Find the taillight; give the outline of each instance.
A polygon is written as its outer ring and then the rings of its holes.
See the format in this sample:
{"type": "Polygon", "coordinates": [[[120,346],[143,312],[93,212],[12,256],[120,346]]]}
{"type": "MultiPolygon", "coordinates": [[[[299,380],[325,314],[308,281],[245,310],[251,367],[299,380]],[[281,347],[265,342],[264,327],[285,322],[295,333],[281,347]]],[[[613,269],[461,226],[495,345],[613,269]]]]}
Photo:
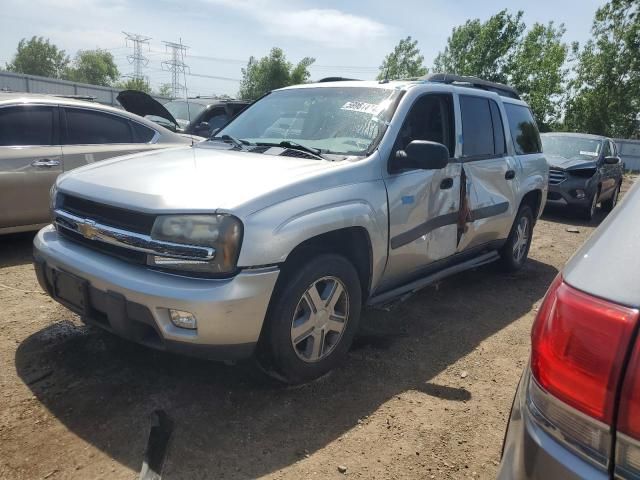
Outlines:
{"type": "Polygon", "coordinates": [[[616,395],[629,346],[638,318],[638,311],[588,295],[564,283],[559,274],[550,287],[539,311],[532,330],[531,372],[533,376],[528,391],[531,411],[543,427],[570,448],[574,449],[593,462],[606,468],[610,459],[611,431],[615,409],[616,395]]]}
{"type": "Polygon", "coordinates": [[[628,365],[622,391],[618,416],[616,447],[616,475],[621,478],[640,478],[640,341],[636,341],[635,348],[628,365]]]}
{"type": "Polygon", "coordinates": [[[573,288],[562,281],[562,277],[558,276],[550,288],[537,317],[532,332],[532,349],[531,364],[532,372],[541,387],[559,399],[591,417],[610,425],[613,420],[615,395],[629,344],[638,316],[638,311],[591,296],[573,288]]]}

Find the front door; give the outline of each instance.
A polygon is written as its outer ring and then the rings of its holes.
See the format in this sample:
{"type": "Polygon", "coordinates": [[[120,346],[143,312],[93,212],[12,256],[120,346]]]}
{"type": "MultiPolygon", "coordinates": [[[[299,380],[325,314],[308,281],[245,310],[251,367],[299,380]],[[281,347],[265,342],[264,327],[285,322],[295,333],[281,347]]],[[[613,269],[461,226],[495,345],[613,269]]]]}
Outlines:
{"type": "Polygon", "coordinates": [[[62,172],[62,154],[57,137],[57,107],[42,105],[18,105],[0,108],[0,229],[26,227],[49,223],[49,192],[56,178],[62,172]]]}
{"type": "MultiPolygon", "coordinates": [[[[64,170],[67,171],[91,163],[113,157],[137,152],[153,148],[153,145],[140,141],[138,131],[130,120],[122,116],[88,108],[80,108],[64,107],[62,137],[64,161],[64,170]]],[[[141,127],[146,129],[153,133],[149,128],[141,127]]]]}
{"type": "MultiPolygon", "coordinates": [[[[392,173],[385,178],[389,204],[390,225],[389,258],[380,289],[385,290],[406,282],[424,272],[431,264],[454,254],[456,249],[457,223],[460,195],[460,163],[452,159],[443,170],[408,170],[392,173]]],[[[402,150],[413,140],[428,140],[444,144],[449,148],[450,156],[454,157],[455,143],[455,126],[452,94],[427,94],[416,100],[406,118],[393,149],[391,163],[397,151],[402,150]]]]}

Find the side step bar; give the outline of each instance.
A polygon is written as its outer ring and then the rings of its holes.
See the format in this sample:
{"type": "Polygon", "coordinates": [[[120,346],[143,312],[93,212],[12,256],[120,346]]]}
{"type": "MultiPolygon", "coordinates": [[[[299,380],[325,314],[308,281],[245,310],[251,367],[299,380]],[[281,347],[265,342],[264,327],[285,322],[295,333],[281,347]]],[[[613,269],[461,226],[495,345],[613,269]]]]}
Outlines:
{"type": "Polygon", "coordinates": [[[367,306],[380,306],[389,303],[403,296],[402,301],[419,290],[450,276],[470,269],[491,263],[499,259],[499,255],[497,251],[492,251],[466,261],[444,269],[422,278],[372,297],[367,302],[367,306]]]}

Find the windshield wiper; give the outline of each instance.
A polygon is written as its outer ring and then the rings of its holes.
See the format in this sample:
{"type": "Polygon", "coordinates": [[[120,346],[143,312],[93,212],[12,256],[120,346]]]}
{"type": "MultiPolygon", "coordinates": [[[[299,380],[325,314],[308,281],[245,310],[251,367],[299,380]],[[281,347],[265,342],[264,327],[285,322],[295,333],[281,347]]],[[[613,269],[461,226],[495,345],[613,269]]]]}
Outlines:
{"type": "Polygon", "coordinates": [[[307,152],[324,159],[322,155],[322,150],[320,149],[303,145],[294,141],[284,140],[278,143],[273,143],[263,142],[257,143],[257,145],[264,146],[277,146],[285,148],[307,152]]]}
{"type": "Polygon", "coordinates": [[[242,139],[238,139],[229,135],[226,134],[219,137],[211,137],[210,140],[221,140],[225,142],[230,142],[237,146],[237,147],[241,147],[247,145],[253,145],[249,141],[242,139]]]}

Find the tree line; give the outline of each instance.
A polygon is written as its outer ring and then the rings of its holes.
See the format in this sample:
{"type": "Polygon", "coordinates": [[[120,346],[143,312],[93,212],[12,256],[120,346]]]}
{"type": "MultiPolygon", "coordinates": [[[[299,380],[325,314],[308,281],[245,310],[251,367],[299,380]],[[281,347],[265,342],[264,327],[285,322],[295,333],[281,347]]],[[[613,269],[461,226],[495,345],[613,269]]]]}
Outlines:
{"type": "MultiPolygon", "coordinates": [[[[471,19],[454,29],[430,68],[426,66],[416,40],[409,36],[401,40],[385,58],[379,68],[378,80],[419,78],[431,71],[478,77],[514,86],[531,107],[541,130],[579,131],[616,137],[640,136],[640,2],[636,0],[611,0],[596,11],[591,30],[592,38],[583,45],[565,41],[566,30],[563,24],[535,23],[529,27],[523,22],[523,12],[500,11],[485,21],[471,19]]],[[[80,50],[71,61],[65,52],[41,37],[21,40],[13,61],[6,65],[7,70],[89,83],[150,92],[149,84],[140,79],[121,80],[112,55],[106,50],[80,50]]],[[[288,61],[282,49],[274,47],[267,56],[260,58],[251,57],[243,70],[238,96],[243,99],[254,100],[273,89],[309,81],[314,58],[307,57],[295,64],[288,61]]],[[[170,94],[170,85],[163,85],[157,93],[165,95],[170,94]]]]}

